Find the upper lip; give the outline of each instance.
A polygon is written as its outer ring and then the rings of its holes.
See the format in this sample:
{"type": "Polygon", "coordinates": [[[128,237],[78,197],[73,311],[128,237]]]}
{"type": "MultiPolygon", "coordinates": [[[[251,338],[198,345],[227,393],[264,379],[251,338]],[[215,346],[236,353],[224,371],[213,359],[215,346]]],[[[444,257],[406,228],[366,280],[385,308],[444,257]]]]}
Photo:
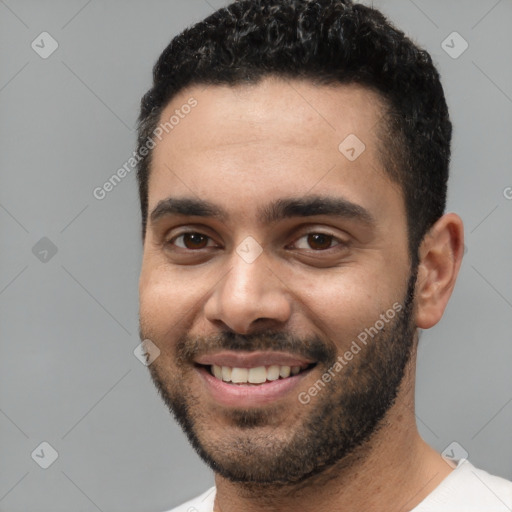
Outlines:
{"type": "Polygon", "coordinates": [[[285,352],[269,351],[246,352],[236,351],[222,351],[209,354],[204,354],[195,359],[196,363],[202,365],[212,365],[245,368],[250,368],[262,366],[270,366],[274,365],[283,366],[306,366],[315,362],[306,358],[285,352]]]}

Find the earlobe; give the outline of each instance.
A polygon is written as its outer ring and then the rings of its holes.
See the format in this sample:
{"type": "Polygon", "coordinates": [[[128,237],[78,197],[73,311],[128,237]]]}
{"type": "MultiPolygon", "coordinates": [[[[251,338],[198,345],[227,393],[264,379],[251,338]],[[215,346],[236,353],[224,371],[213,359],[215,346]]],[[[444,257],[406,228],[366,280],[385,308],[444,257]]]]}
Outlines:
{"type": "Polygon", "coordinates": [[[432,327],[440,321],[453,290],[462,260],[464,248],[464,233],[462,219],[454,213],[449,213],[442,216],[432,227],[426,235],[419,249],[419,263],[416,287],[416,324],[418,328],[426,329],[432,327]]]}

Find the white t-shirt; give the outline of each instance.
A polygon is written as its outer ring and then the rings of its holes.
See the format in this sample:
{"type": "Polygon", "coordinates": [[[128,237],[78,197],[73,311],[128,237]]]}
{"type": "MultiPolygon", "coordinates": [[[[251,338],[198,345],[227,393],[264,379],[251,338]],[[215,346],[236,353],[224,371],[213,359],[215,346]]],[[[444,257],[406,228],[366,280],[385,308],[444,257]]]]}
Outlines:
{"type": "MultiPolygon", "coordinates": [[[[512,482],[500,477],[492,475],[485,471],[476,468],[467,460],[461,459],[454,470],[421,502],[409,512],[512,512],[512,482]]],[[[201,495],[168,512],[213,512],[216,487],[213,487],[201,495]]]]}

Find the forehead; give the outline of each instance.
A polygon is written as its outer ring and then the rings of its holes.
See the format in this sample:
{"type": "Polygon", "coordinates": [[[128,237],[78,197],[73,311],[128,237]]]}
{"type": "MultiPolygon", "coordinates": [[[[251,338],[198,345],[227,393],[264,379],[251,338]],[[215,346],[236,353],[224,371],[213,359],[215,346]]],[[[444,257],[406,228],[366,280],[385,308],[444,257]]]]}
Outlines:
{"type": "Polygon", "coordinates": [[[368,140],[374,133],[382,114],[382,99],[373,91],[357,84],[341,85],[316,85],[308,80],[287,80],[274,77],[268,77],[255,84],[208,86],[194,86],[179,93],[163,111],[160,121],[164,123],[180,110],[193,97],[199,104],[169,132],[175,145],[185,149],[190,148],[213,149],[240,143],[256,142],[265,138],[274,140],[275,144],[283,145],[300,143],[306,147],[334,144],[350,130],[354,133],[367,138],[366,142],[371,145],[375,140],[368,140]],[[195,123],[200,116],[200,127],[195,123]],[[184,122],[188,118],[193,121],[184,122]]]}
{"type": "Polygon", "coordinates": [[[162,135],[153,151],[152,168],[149,183],[149,209],[169,195],[194,195],[236,205],[243,199],[260,200],[296,195],[336,193],[336,189],[350,200],[360,204],[370,200],[380,191],[380,202],[390,199],[385,194],[395,195],[394,200],[400,199],[400,193],[384,171],[379,155],[381,142],[377,135],[383,111],[382,99],[374,92],[360,85],[315,85],[309,81],[285,80],[272,77],[250,85],[194,86],[182,91],[167,105],[161,116],[162,135]]]}

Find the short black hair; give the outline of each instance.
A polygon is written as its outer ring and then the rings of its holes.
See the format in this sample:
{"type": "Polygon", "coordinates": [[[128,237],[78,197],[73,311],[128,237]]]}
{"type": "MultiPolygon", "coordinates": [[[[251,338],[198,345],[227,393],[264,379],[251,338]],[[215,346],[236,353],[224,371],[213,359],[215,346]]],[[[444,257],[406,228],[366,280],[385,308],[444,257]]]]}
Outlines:
{"type": "MultiPolygon", "coordinates": [[[[427,231],[445,211],[452,127],[439,75],[430,56],[390,23],[380,11],[348,0],[237,0],[187,29],[174,38],[160,56],[153,69],[153,86],[142,98],[138,128],[138,150],[142,148],[158,126],[162,112],[175,95],[187,87],[195,85],[232,85],[257,83],[264,77],[272,76],[288,79],[307,79],[316,84],[359,84],[377,93],[383,101],[384,114],[379,123],[380,156],[385,170],[393,181],[401,185],[407,216],[409,250],[414,266],[418,261],[418,248],[427,231]]],[[[148,211],[148,185],[152,151],[140,159],[137,170],[142,218],[142,234],[144,240],[148,211]]]]}

